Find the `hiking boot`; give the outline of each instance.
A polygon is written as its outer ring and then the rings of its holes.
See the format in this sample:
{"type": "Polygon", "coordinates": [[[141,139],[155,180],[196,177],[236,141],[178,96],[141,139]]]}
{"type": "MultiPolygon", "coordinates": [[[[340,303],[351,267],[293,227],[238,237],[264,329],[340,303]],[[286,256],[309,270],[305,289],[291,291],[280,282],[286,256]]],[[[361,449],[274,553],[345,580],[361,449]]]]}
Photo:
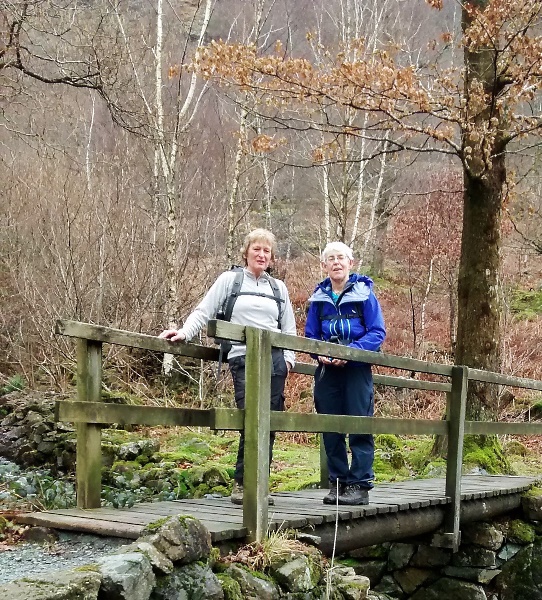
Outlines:
{"type": "MultiPolygon", "coordinates": [[[[337,504],[337,497],[338,499],[337,490],[337,482],[330,482],[330,490],[328,494],[323,498],[323,503],[326,504],[333,505],[337,504]]],[[[345,489],[345,485],[339,482],[339,495],[343,494],[345,489]]]]}
{"type": "MultiPolygon", "coordinates": [[[[230,499],[233,504],[239,505],[243,505],[243,483],[234,482],[230,499]]],[[[268,505],[272,507],[275,503],[273,498],[268,494],[268,505]]]]}
{"type": "Polygon", "coordinates": [[[354,484],[350,485],[347,485],[343,493],[339,495],[338,500],[338,505],[367,505],[369,502],[369,497],[368,488],[362,486],[358,484],[354,484]]]}
{"type": "Polygon", "coordinates": [[[243,505],[243,484],[238,482],[234,482],[230,499],[233,504],[239,505],[243,505]]]}

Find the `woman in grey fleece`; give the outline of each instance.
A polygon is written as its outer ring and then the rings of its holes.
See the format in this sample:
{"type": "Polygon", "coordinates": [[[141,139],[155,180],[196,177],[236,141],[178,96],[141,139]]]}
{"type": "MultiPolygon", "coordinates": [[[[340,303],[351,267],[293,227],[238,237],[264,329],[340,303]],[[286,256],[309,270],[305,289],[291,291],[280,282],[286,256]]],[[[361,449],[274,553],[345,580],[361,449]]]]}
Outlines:
{"type": "MultiPolygon", "coordinates": [[[[242,256],[245,265],[240,292],[235,302],[231,316],[232,323],[296,335],[296,328],[293,310],[285,284],[279,280],[275,280],[280,292],[280,299],[275,298],[267,270],[275,258],[276,250],[276,238],[270,231],[263,229],[255,229],[247,235],[242,250],[242,256]]],[[[227,271],[220,275],[200,303],[189,316],[181,329],[167,329],[158,336],[174,342],[189,340],[195,335],[224,308],[230,295],[236,275],[236,271],[227,271]]],[[[290,369],[294,366],[295,356],[293,351],[273,349],[272,354],[271,398],[271,410],[284,411],[284,390],[286,378],[290,369]]],[[[246,346],[235,342],[228,354],[228,361],[233,380],[236,405],[242,409],[245,405],[245,368],[246,346]]],[[[234,477],[234,483],[231,500],[235,504],[243,504],[244,440],[244,432],[241,431],[239,447],[234,477]]],[[[270,463],[272,458],[272,453],[275,434],[271,431],[270,442],[270,463]]],[[[273,503],[270,496],[268,502],[273,503]]]]}

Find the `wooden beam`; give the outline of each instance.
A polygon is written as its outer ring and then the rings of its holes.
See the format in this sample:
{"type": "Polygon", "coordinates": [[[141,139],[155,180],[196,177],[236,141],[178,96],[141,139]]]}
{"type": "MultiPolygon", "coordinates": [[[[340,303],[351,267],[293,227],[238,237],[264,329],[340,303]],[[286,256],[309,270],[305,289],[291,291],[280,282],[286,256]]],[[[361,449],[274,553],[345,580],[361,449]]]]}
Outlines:
{"type": "MultiPolygon", "coordinates": [[[[446,422],[441,420],[429,420],[365,417],[357,417],[341,415],[329,415],[310,413],[277,412],[271,411],[270,422],[272,431],[320,433],[327,432],[358,433],[369,433],[373,434],[386,433],[391,433],[399,435],[429,435],[436,434],[445,435],[448,431],[446,422]]],[[[214,409],[213,428],[221,430],[235,430],[241,428],[242,418],[238,413],[243,412],[233,409],[214,409]]]]}
{"type": "MultiPolygon", "coordinates": [[[[309,354],[316,354],[384,366],[406,370],[447,376],[451,376],[452,366],[437,363],[431,363],[415,359],[390,355],[378,352],[373,352],[351,348],[346,346],[280,333],[270,332],[270,342],[273,347],[292,350],[309,354]]],[[[221,339],[228,339],[245,342],[245,327],[220,320],[211,320],[208,325],[208,335],[221,339]]]]}
{"type": "MultiPolygon", "coordinates": [[[[78,423],[76,427],[77,436],[76,445],[76,493],[77,507],[86,509],[101,507],[101,426],[96,424],[78,423]]],[[[101,398],[102,364],[102,343],[96,341],[79,339],[77,343],[77,389],[79,401],[99,403],[101,398]]]]}
{"type": "Polygon", "coordinates": [[[500,435],[505,435],[509,434],[518,435],[542,435],[542,423],[538,422],[527,423],[509,422],[511,423],[497,422],[465,421],[465,434],[500,435]]]}
{"type": "Polygon", "coordinates": [[[451,548],[454,552],[458,549],[460,542],[461,477],[466,406],[468,377],[468,368],[463,366],[454,366],[452,374],[452,391],[449,396],[447,411],[447,423],[449,428],[448,437],[448,450],[446,480],[446,494],[451,500],[451,504],[447,507],[444,525],[444,545],[451,548]]]}
{"type": "Polygon", "coordinates": [[[512,387],[527,388],[542,391],[542,381],[506,375],[492,372],[469,368],[468,375],[470,380],[492,383],[512,387]]]}
{"type": "Polygon", "coordinates": [[[269,466],[270,414],[271,346],[268,331],[252,327],[246,327],[247,347],[246,361],[245,420],[244,486],[243,523],[247,528],[249,541],[262,541],[267,536],[268,516],[269,466]]]}
{"type": "Polygon", "coordinates": [[[208,360],[218,361],[219,349],[190,343],[178,342],[172,342],[154,336],[111,328],[87,323],[82,323],[69,320],[58,320],[56,323],[55,332],[61,335],[119,345],[184,356],[208,360]]]}
{"type": "Polygon", "coordinates": [[[131,405],[121,405],[105,403],[57,401],[56,406],[57,420],[76,423],[89,423],[105,425],[116,423],[121,425],[130,424],[153,426],[187,426],[210,427],[214,422],[211,410],[143,406],[131,405]]]}

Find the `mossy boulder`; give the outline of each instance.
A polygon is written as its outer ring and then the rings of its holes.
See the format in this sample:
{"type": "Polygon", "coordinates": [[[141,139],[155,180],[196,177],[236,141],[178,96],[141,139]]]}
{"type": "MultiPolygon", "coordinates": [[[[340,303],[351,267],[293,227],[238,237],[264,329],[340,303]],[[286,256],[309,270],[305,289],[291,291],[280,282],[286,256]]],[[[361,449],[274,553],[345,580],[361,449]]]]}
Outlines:
{"type": "Polygon", "coordinates": [[[526,519],[536,521],[542,521],[542,488],[534,487],[524,494],[522,496],[521,503],[523,512],[526,519]]]}
{"type": "Polygon", "coordinates": [[[495,436],[481,436],[467,435],[464,440],[463,459],[464,471],[467,472],[474,467],[478,467],[490,474],[495,474],[510,473],[512,469],[499,441],[495,436]]]}
{"type": "Polygon", "coordinates": [[[171,561],[184,564],[208,558],[211,551],[211,537],[209,531],[199,520],[192,517],[180,516],[176,516],[158,520],[145,527],[139,540],[151,543],[171,561]]]}
{"type": "Polygon", "coordinates": [[[534,542],[536,535],[533,527],[524,521],[517,519],[510,521],[506,537],[509,542],[521,545],[525,545],[534,542]]]}
{"type": "Polygon", "coordinates": [[[541,598],[542,582],[542,543],[538,541],[534,544],[525,546],[510,560],[502,566],[502,571],[494,580],[497,589],[499,593],[499,600],[516,600],[537,599],[541,598]]]}
{"type": "Polygon", "coordinates": [[[271,557],[269,569],[269,574],[285,589],[290,592],[308,592],[316,587],[322,576],[324,571],[323,562],[323,558],[319,551],[308,546],[306,552],[291,551],[271,557]]]}

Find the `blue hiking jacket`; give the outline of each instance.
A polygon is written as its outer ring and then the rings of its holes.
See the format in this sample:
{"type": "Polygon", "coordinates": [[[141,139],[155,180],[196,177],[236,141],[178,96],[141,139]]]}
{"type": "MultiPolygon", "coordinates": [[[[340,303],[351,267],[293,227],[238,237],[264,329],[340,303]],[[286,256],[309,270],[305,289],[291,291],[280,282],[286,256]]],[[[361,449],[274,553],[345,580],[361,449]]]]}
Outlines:
{"type": "Polygon", "coordinates": [[[317,340],[329,341],[333,337],[337,337],[341,344],[354,348],[378,352],[386,336],[386,330],[380,305],[373,291],[373,282],[369,277],[353,273],[335,305],[332,296],[331,280],[327,278],[318,285],[309,300],[310,304],[305,329],[305,336],[317,340]],[[339,315],[357,315],[341,319],[339,315]],[[331,320],[325,317],[336,317],[331,320]]]}

